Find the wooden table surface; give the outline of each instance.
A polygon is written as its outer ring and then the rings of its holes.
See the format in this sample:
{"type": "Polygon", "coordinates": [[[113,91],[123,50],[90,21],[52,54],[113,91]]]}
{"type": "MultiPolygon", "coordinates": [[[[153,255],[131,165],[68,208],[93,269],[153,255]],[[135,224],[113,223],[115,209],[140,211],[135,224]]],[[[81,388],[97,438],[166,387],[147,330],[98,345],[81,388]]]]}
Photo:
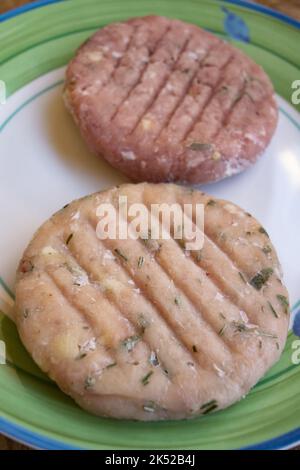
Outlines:
{"type": "MultiPolygon", "coordinates": [[[[268,6],[297,19],[300,20],[300,0],[259,0],[256,2],[268,6]]],[[[2,435],[0,435],[0,450],[22,450],[27,449],[26,447],[2,435]]],[[[2,0],[0,4],[0,14],[10,9],[18,7],[27,3],[32,3],[28,0],[2,0]]],[[[300,447],[298,447],[294,450],[300,450],[300,447]]]]}

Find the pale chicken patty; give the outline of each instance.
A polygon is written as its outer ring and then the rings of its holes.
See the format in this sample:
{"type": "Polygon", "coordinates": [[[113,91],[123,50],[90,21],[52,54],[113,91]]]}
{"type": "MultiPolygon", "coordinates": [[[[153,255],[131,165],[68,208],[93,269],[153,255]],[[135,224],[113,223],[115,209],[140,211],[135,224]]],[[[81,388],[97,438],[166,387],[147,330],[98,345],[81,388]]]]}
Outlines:
{"type": "MultiPolygon", "coordinates": [[[[198,191],[170,184],[149,184],[125,185],[94,194],[73,202],[52,216],[37,232],[23,255],[17,272],[15,321],[23,343],[37,364],[69,395],[83,408],[97,415],[117,418],[145,420],[182,419],[211,413],[227,407],[242,398],[279,358],[285,344],[289,321],[288,294],[282,282],[280,266],[273,246],[264,228],[250,215],[232,203],[214,198],[198,191]],[[190,221],[195,224],[195,204],[204,204],[204,243],[202,249],[188,250],[186,238],[176,238],[172,221],[168,237],[154,238],[152,233],[136,238],[114,238],[100,239],[98,235],[99,207],[107,203],[116,209],[117,220],[132,221],[132,216],[125,217],[119,206],[120,196],[127,197],[128,207],[142,202],[148,215],[153,204],[178,204],[181,208],[191,203],[190,221]]],[[[154,223],[165,229],[164,221],[154,217],[154,223]]]]}
{"type": "Polygon", "coordinates": [[[216,181],[240,172],[255,162],[268,144],[276,128],[278,114],[272,83],[261,67],[235,47],[194,25],[154,15],[111,24],[98,31],[80,47],[67,69],[64,97],[65,101],[90,149],[107,160],[134,181],[150,181],[154,182],[175,181],[199,183],[216,181]]]}

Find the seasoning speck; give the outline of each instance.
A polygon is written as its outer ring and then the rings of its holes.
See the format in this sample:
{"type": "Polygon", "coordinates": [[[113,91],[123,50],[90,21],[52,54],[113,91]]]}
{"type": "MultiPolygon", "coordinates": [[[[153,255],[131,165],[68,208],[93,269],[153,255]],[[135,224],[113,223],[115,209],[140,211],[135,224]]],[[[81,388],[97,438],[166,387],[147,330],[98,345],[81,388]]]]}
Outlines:
{"type": "Polygon", "coordinates": [[[114,251],[117,255],[125,261],[126,261],[127,263],[128,259],[118,248],[115,248],[114,251]]]}
{"type": "Polygon", "coordinates": [[[73,236],[73,233],[72,233],[67,237],[66,241],[66,245],[68,245],[71,240],[73,236]]]}
{"type": "Polygon", "coordinates": [[[153,371],[148,372],[141,380],[141,383],[145,386],[149,384],[150,378],[153,374],[153,371]]]}

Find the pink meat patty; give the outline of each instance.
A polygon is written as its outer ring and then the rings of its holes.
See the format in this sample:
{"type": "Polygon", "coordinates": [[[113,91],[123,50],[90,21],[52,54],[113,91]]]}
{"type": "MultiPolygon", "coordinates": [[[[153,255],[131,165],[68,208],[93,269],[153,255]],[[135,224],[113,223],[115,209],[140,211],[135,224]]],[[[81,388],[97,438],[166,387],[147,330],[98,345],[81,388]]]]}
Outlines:
{"type": "Polygon", "coordinates": [[[194,25],[163,17],[147,16],[109,25],[98,31],[80,47],[75,57],[69,64],[66,75],[65,100],[89,147],[135,181],[177,181],[195,183],[213,182],[240,172],[255,162],[270,141],[276,127],[278,114],[272,85],[264,70],[238,49],[194,25]]]}

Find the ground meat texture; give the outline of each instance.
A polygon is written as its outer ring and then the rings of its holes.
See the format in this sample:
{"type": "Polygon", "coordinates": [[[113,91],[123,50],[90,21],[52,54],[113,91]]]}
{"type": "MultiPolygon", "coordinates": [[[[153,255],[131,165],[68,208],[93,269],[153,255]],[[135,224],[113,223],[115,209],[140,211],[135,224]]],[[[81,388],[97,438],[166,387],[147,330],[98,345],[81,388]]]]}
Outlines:
{"type": "MultiPolygon", "coordinates": [[[[97,415],[140,420],[157,420],[190,418],[222,409],[242,398],[279,358],[285,344],[289,320],[288,295],[282,282],[280,266],[273,246],[265,230],[255,219],[232,203],[215,199],[203,193],[171,184],[152,184],[125,185],[101,192],[73,202],[52,216],[37,232],[23,255],[17,274],[15,321],[22,341],[38,365],[68,394],[82,407],[97,415]],[[96,211],[101,203],[111,203],[119,212],[119,196],[127,196],[129,208],[133,203],[143,203],[148,212],[153,204],[193,204],[205,204],[204,243],[202,250],[188,251],[185,239],[174,239],[174,220],[170,227],[171,238],[154,239],[150,232],[147,237],[100,240],[96,233],[98,218],[96,211]]],[[[155,218],[154,223],[165,230],[165,221],[155,218]]],[[[195,214],[190,212],[190,221],[196,222],[195,214]]]]}
{"type": "Polygon", "coordinates": [[[238,49],[194,25],[157,16],[148,16],[109,25],[98,31],[80,47],[67,69],[64,95],[65,101],[90,149],[104,158],[135,181],[175,181],[199,183],[216,181],[240,172],[255,162],[268,144],[276,128],[278,114],[272,84],[263,70],[238,49]]]}

